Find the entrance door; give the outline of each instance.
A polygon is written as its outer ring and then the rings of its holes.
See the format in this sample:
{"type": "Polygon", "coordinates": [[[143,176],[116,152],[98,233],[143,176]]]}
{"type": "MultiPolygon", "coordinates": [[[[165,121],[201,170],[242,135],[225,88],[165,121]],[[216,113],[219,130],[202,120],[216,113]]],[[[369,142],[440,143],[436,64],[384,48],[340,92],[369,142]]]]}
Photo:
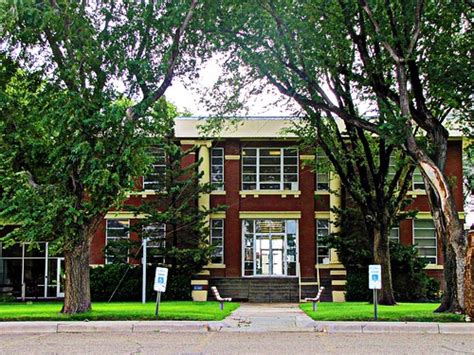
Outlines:
{"type": "Polygon", "coordinates": [[[284,251],[285,239],[284,235],[273,235],[272,233],[271,238],[272,260],[272,275],[282,276],[286,274],[285,260],[284,255],[284,251]]]}
{"type": "Polygon", "coordinates": [[[282,276],[286,274],[285,259],[284,255],[285,253],[284,247],[285,243],[285,236],[282,234],[257,234],[255,237],[255,275],[270,276],[274,275],[277,276],[282,276]]]}
{"type": "Polygon", "coordinates": [[[242,276],[297,276],[297,220],[291,220],[271,219],[253,220],[249,219],[242,222],[242,276]]]}

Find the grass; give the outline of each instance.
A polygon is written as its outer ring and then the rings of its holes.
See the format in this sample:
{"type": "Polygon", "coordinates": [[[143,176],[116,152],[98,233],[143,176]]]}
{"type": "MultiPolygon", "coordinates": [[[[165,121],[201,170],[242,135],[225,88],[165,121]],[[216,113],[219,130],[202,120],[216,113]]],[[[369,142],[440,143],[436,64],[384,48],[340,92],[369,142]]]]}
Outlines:
{"type": "MultiPolygon", "coordinates": [[[[144,304],[136,302],[121,302],[109,303],[101,302],[93,303],[91,312],[74,315],[65,315],[60,313],[62,303],[58,302],[30,302],[28,303],[18,303],[0,304],[0,321],[68,321],[72,320],[76,321],[87,320],[156,320],[155,314],[155,303],[152,302],[144,304]]],[[[239,307],[238,303],[231,302],[225,303],[223,311],[219,310],[219,302],[167,301],[160,303],[159,320],[199,320],[204,321],[217,320],[221,320],[228,316],[231,312],[239,307]]]]}
{"type": "MultiPolygon", "coordinates": [[[[432,313],[437,308],[438,304],[430,303],[400,303],[394,306],[378,306],[378,321],[408,321],[431,322],[460,322],[464,320],[462,315],[443,313],[432,313]]],[[[299,307],[314,320],[325,321],[368,321],[374,319],[374,309],[373,304],[362,302],[330,303],[326,301],[318,304],[317,312],[312,312],[312,303],[303,303],[299,307]]]]}

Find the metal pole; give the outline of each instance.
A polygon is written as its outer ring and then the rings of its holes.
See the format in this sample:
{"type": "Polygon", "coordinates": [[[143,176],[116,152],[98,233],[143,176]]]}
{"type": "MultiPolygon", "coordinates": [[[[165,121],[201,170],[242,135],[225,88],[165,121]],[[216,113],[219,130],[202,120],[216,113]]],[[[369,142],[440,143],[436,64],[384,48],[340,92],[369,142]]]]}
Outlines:
{"type": "Polygon", "coordinates": [[[374,320],[376,320],[378,319],[378,315],[377,304],[378,300],[377,293],[377,289],[374,289],[373,295],[374,309],[374,320]]]}
{"type": "Polygon", "coordinates": [[[160,300],[161,296],[161,292],[157,292],[157,298],[156,303],[155,316],[157,316],[158,318],[159,310],[160,300]]]}
{"type": "Polygon", "coordinates": [[[143,244],[142,249],[143,247],[142,267],[142,304],[146,303],[146,291],[147,267],[147,238],[143,238],[143,244]]]}

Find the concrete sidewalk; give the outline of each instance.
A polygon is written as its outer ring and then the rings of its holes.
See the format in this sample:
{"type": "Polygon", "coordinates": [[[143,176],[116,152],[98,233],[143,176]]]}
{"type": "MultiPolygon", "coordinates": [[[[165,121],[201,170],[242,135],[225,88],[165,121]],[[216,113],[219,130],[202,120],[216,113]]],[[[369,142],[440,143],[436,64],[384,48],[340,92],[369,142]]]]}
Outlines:
{"type": "Polygon", "coordinates": [[[260,304],[244,303],[228,317],[222,321],[84,321],[63,321],[13,322],[0,322],[0,334],[43,333],[110,333],[121,332],[125,333],[166,332],[247,332],[251,333],[268,332],[312,332],[335,333],[402,333],[425,334],[474,334],[474,323],[445,323],[411,322],[342,322],[314,321],[298,308],[298,304],[260,304]]]}

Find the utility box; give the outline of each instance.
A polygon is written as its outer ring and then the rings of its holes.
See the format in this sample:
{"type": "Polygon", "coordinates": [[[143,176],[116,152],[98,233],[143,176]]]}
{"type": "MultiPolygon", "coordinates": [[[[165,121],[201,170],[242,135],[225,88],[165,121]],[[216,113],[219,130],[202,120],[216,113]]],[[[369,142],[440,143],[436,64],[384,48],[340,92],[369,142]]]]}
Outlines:
{"type": "Polygon", "coordinates": [[[191,281],[192,293],[192,298],[194,302],[203,302],[207,301],[208,291],[208,280],[193,280],[191,281]]]}

